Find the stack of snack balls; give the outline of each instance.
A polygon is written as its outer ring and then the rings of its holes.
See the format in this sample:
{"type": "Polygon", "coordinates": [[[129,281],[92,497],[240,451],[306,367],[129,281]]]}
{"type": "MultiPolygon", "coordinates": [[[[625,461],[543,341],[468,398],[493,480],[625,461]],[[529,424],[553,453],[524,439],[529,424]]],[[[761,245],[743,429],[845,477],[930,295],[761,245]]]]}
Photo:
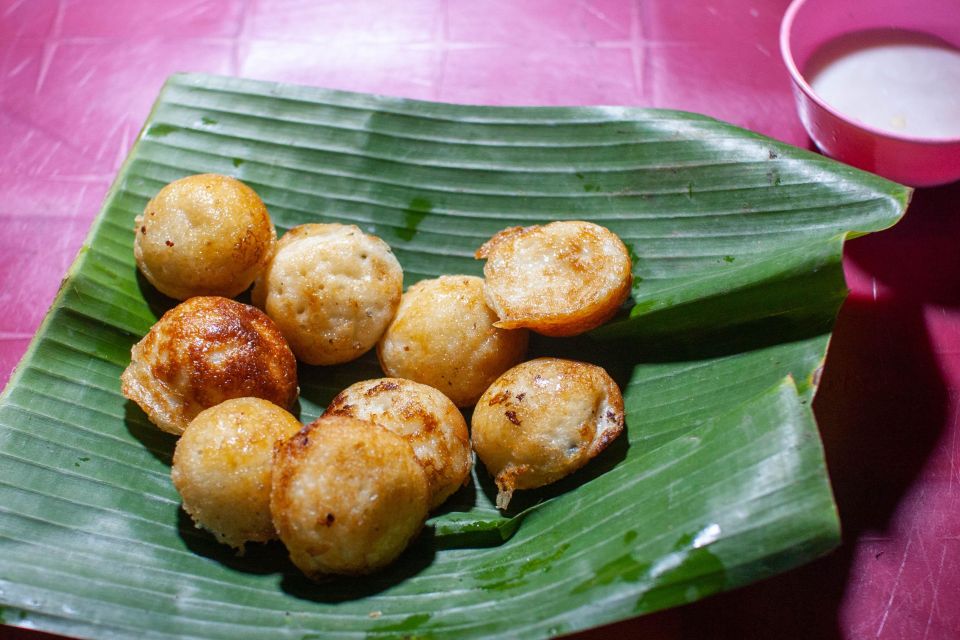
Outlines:
{"type": "Polygon", "coordinates": [[[530,330],[551,336],[573,336],[610,320],[630,293],[631,265],[627,248],[613,232],[589,222],[569,221],[501,230],[476,252],[486,262],[483,278],[456,274],[418,282],[402,293],[403,270],[386,242],[351,225],[318,223],[295,226],[279,239],[262,200],[251,188],[230,177],[203,173],[165,185],[136,219],[134,253],[139,270],[157,290],[182,302],[166,313],[132,349],[131,362],[121,376],[123,395],[137,403],[158,428],[178,436],[171,477],[193,521],[242,553],[245,543],[281,539],[295,565],[313,579],[332,574],[365,574],[384,567],[400,555],[421,529],[429,513],[469,481],[474,450],[496,480],[498,508],[506,509],[515,490],[544,486],[580,468],[620,434],[625,424],[620,389],[602,368],[575,360],[540,358],[524,362],[530,330]],[[356,359],[375,347],[385,378],[358,382],[338,394],[321,417],[305,427],[289,412],[297,400],[297,362],[326,367],[356,359]],[[475,406],[470,432],[458,407],[475,406]],[[253,307],[232,299],[252,286],[253,307]]]}

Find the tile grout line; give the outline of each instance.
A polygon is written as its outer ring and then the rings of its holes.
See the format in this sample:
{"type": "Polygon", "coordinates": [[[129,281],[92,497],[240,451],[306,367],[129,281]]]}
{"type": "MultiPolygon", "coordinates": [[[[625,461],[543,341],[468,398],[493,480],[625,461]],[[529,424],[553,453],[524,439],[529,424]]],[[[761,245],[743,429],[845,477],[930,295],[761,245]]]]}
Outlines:
{"type": "Polygon", "coordinates": [[[440,7],[439,22],[439,39],[434,41],[439,55],[435,77],[433,91],[433,98],[437,101],[441,101],[443,83],[445,82],[448,53],[450,43],[449,38],[449,0],[441,0],[440,7]]]}
{"type": "Polygon", "coordinates": [[[644,58],[643,53],[644,41],[642,37],[642,27],[640,17],[640,9],[639,0],[635,0],[631,4],[630,43],[631,61],[633,70],[634,92],[636,99],[642,104],[646,102],[648,98],[644,85],[645,75],[643,72],[643,66],[644,58]]]}
{"type": "Polygon", "coordinates": [[[39,70],[34,88],[34,95],[38,95],[42,88],[54,55],[58,47],[65,13],[67,0],[59,0],[57,4],[57,10],[50,31],[44,39],[39,70]]]}
{"type": "Polygon", "coordinates": [[[249,27],[249,18],[251,10],[251,2],[254,0],[244,0],[238,22],[237,28],[231,39],[231,45],[230,74],[239,78],[242,66],[241,55],[241,47],[245,44],[249,27]]]}

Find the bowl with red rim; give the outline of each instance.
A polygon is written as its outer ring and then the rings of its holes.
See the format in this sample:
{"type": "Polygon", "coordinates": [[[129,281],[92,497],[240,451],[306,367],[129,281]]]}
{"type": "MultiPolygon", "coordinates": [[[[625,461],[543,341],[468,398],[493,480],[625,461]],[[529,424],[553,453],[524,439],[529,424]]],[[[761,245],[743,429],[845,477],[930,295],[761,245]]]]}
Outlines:
{"type": "Polygon", "coordinates": [[[960,74],[960,4],[955,0],[860,0],[851,3],[832,0],[793,0],[781,22],[780,39],[781,54],[789,72],[800,119],[814,143],[827,156],[905,184],[920,187],[944,184],[960,180],[960,74]]]}

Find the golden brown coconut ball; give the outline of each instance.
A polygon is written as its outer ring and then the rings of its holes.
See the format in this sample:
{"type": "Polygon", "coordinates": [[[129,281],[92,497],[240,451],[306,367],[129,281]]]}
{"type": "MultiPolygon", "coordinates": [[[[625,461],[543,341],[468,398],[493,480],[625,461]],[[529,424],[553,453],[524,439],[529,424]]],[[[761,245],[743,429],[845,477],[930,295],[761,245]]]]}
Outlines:
{"type": "Polygon", "coordinates": [[[618,236],[604,227],[585,221],[560,221],[541,226],[507,228],[495,235],[476,252],[477,259],[487,259],[484,269],[486,298],[500,319],[496,326],[507,328],[525,327],[547,336],[572,336],[593,329],[610,319],[629,295],[632,283],[630,253],[618,236]]]}
{"type": "Polygon", "coordinates": [[[274,524],[295,565],[313,579],[329,574],[365,575],[386,566],[399,556],[422,527],[427,515],[429,498],[427,478],[410,445],[400,436],[379,425],[343,416],[329,416],[317,420],[276,448],[272,479],[271,508],[274,524]]]}
{"type": "Polygon", "coordinates": [[[429,486],[431,509],[437,507],[469,480],[472,463],[472,454],[466,422],[457,407],[441,392],[429,386],[400,378],[383,378],[355,383],[336,396],[323,416],[348,416],[376,423],[404,437],[412,447],[426,474],[429,486]]]}
{"type": "Polygon", "coordinates": [[[284,408],[291,408],[298,395],[296,362],[293,354],[275,324],[259,309],[226,298],[212,296],[192,298],[168,311],[131,350],[131,362],[121,376],[123,395],[137,403],[159,429],[179,435],[197,414],[228,399],[251,396],[265,399],[284,408]]]}
{"type": "Polygon", "coordinates": [[[253,292],[253,301],[275,321],[299,359],[310,364],[331,365],[356,359],[374,346],[395,314],[402,293],[403,273],[400,265],[387,244],[379,238],[364,233],[354,225],[330,224],[305,224],[292,229],[280,239],[274,258],[256,283],[253,292]]]}
{"type": "Polygon", "coordinates": [[[528,331],[502,329],[495,326],[498,316],[488,307],[484,295],[482,278],[472,276],[456,275],[421,281],[409,288],[403,296],[397,314],[378,345],[378,355],[382,369],[389,376],[410,379],[439,389],[459,406],[472,406],[493,380],[524,357],[528,343],[528,331]]]}
{"type": "Polygon", "coordinates": [[[134,252],[137,265],[149,282],[164,294],[180,300],[203,295],[235,296],[247,289],[270,259],[276,242],[276,232],[262,200],[250,187],[233,178],[215,174],[186,176],[167,185],[147,204],[143,214],[136,217],[134,252]]]}
{"type": "Polygon", "coordinates": [[[554,482],[581,467],[600,452],[621,433],[624,425],[624,408],[620,390],[603,368],[591,364],[555,358],[538,358],[513,367],[491,385],[478,402],[472,417],[473,447],[498,486],[497,507],[506,509],[515,489],[535,488],[554,482]]]}
{"type": "Polygon", "coordinates": [[[182,497],[183,507],[197,525],[211,531],[219,541],[242,551],[245,542],[263,542],[276,538],[270,510],[271,471],[274,444],[293,436],[303,427],[294,416],[269,401],[257,398],[238,398],[229,400],[200,412],[190,423],[177,442],[171,473],[173,484],[182,497]]]}

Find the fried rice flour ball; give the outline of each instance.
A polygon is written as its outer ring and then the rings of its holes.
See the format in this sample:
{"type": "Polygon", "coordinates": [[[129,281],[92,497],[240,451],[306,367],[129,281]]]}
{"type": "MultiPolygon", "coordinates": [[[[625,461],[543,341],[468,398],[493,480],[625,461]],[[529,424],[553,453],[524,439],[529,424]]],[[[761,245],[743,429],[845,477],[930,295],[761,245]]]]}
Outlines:
{"type": "Polygon", "coordinates": [[[329,365],[354,360],[374,346],[394,316],[402,293],[403,277],[402,268],[388,245],[381,239],[363,232],[354,225],[330,224],[306,224],[291,229],[280,240],[274,257],[254,286],[252,301],[273,319],[289,342],[298,359],[310,364],[329,365]]]}
{"type": "Polygon", "coordinates": [[[135,219],[134,255],[139,269],[150,283],[164,294],[180,300],[202,295],[235,296],[247,289],[272,256],[276,240],[276,232],[262,200],[251,188],[234,178],[215,174],[203,174],[185,177],[166,185],[146,206],[144,212],[135,219]]]}
{"type": "Polygon", "coordinates": [[[507,328],[525,327],[547,336],[573,336],[595,328],[610,319],[629,295],[632,281],[630,253],[618,236],[604,227],[585,221],[560,221],[541,226],[507,228],[495,235],[476,252],[477,259],[487,259],[484,269],[486,298],[499,319],[495,326],[507,328]]]}
{"type": "Polygon", "coordinates": [[[527,350],[528,332],[522,329],[513,330],[498,328],[496,315],[486,303],[483,279],[474,276],[456,275],[421,281],[410,287],[403,297],[396,315],[378,345],[378,356],[383,370],[388,376],[410,379],[439,389],[458,406],[470,406],[499,375],[522,360],[527,350]]]}
{"type": "Polygon", "coordinates": [[[431,509],[437,507],[469,480],[472,463],[472,453],[467,426],[461,413],[449,398],[436,389],[410,380],[395,378],[383,378],[359,382],[347,388],[334,398],[324,415],[329,416],[337,415],[348,416],[376,423],[404,437],[412,447],[426,474],[429,486],[431,509]]]}
{"type": "Polygon", "coordinates": [[[321,417],[275,449],[270,506],[274,524],[295,565],[313,579],[330,574],[356,575],[370,573],[387,565],[396,559],[420,530],[427,516],[429,495],[427,478],[410,445],[400,436],[376,424],[344,416],[321,417]]]}
{"type": "Polygon", "coordinates": [[[212,532],[219,541],[242,551],[245,542],[263,542],[276,538],[270,511],[271,469],[274,444],[295,435],[302,426],[292,414],[270,402],[259,398],[238,398],[229,400],[200,412],[190,423],[176,444],[171,473],[173,484],[182,497],[183,507],[196,524],[212,532]]]}
{"type": "Polygon", "coordinates": [[[131,362],[121,376],[121,389],[124,396],[138,404],[157,427],[172,434],[180,434],[197,414],[228,399],[251,396],[266,399],[283,408],[291,408],[298,395],[296,363],[294,356],[275,324],[259,309],[223,297],[203,296],[192,298],[169,310],[131,350],[131,362]]]}
{"type": "Polygon", "coordinates": [[[507,509],[514,490],[540,487],[553,482],[580,468],[600,452],[621,433],[624,425],[624,408],[620,390],[603,368],[586,363],[556,358],[537,358],[512,368],[495,381],[479,400],[472,415],[472,436],[474,448],[498,486],[497,507],[507,509]]]}

